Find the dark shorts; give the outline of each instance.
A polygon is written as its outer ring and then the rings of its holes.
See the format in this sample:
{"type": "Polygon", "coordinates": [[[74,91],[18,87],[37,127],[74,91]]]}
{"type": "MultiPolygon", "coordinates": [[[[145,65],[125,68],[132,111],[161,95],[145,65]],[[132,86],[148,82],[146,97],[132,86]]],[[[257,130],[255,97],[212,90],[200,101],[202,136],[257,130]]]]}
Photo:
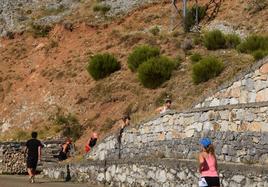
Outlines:
{"type": "Polygon", "coordinates": [[[32,158],[28,157],[30,158],[27,158],[27,162],[26,165],[27,163],[27,168],[31,168],[35,170],[37,166],[38,160],[39,159],[32,158]]]}
{"type": "Polygon", "coordinates": [[[220,182],[219,177],[204,177],[208,185],[208,187],[216,186],[220,186],[220,182]]]}

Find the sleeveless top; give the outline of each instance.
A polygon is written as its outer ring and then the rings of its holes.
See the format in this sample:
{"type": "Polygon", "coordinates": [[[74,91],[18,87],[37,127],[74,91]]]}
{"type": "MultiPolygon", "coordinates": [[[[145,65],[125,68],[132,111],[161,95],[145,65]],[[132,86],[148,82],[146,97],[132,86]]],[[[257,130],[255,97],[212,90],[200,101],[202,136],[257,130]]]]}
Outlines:
{"type": "Polygon", "coordinates": [[[218,177],[218,173],[216,167],[216,161],[215,157],[209,154],[208,155],[207,157],[203,157],[205,162],[203,164],[201,174],[202,177],[218,177]]]}
{"type": "Polygon", "coordinates": [[[168,111],[169,109],[165,106],[161,109],[160,114],[162,114],[168,111]]]}

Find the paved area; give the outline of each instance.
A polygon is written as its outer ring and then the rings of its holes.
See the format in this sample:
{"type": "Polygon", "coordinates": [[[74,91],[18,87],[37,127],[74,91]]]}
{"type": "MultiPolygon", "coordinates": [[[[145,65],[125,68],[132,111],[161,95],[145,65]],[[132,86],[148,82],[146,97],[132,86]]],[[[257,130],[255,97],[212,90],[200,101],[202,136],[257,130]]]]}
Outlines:
{"type": "MultiPolygon", "coordinates": [[[[32,184],[28,183],[28,177],[26,176],[12,176],[0,175],[0,187],[97,187],[96,185],[84,184],[74,183],[66,182],[68,183],[62,182],[55,182],[49,181],[45,179],[36,179],[36,183],[32,184]]],[[[102,186],[97,186],[100,187],[102,186]]]]}

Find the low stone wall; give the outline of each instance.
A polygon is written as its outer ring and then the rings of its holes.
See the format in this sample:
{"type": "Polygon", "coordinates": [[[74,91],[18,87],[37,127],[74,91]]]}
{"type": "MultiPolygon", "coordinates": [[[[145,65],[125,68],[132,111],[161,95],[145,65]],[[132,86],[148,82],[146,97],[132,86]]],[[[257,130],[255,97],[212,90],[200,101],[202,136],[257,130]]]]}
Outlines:
{"type": "Polygon", "coordinates": [[[221,86],[216,92],[212,94],[208,97],[204,98],[202,102],[198,103],[195,108],[207,107],[211,107],[223,105],[239,104],[246,103],[251,103],[268,101],[268,96],[267,98],[268,92],[268,56],[264,59],[259,61],[251,67],[246,71],[239,75],[233,80],[221,86]]]}
{"type": "Polygon", "coordinates": [[[222,108],[220,107],[197,109],[191,112],[177,113],[169,113],[144,123],[137,127],[131,127],[125,130],[122,137],[122,143],[120,151],[117,140],[115,135],[109,136],[96,146],[92,152],[87,157],[96,160],[114,159],[118,158],[119,150],[123,158],[129,157],[133,158],[138,157],[155,157],[178,158],[186,158],[191,159],[195,157],[200,148],[199,143],[200,138],[208,135],[213,141],[220,160],[229,162],[258,163],[264,163],[268,162],[268,123],[266,118],[268,111],[267,103],[262,104],[260,103],[253,105],[229,106],[229,108],[222,108]]]}
{"type": "MultiPolygon", "coordinates": [[[[23,174],[27,172],[26,167],[26,159],[24,154],[25,146],[25,142],[7,142],[3,143],[0,143],[0,174],[23,174]]],[[[39,163],[38,168],[40,171],[45,165],[46,167],[52,164],[55,164],[57,161],[56,155],[58,155],[60,150],[60,146],[62,142],[63,141],[45,141],[47,142],[43,142],[45,146],[42,150],[42,156],[41,163],[39,163]]]]}
{"type": "MultiPolygon", "coordinates": [[[[156,187],[160,186],[173,187],[193,187],[198,186],[199,175],[197,171],[198,166],[196,162],[192,160],[178,160],[170,159],[155,160],[134,159],[130,160],[112,161],[94,162],[90,162],[82,164],[74,164],[69,166],[69,174],[67,172],[66,166],[59,166],[51,168],[45,168],[43,171],[44,176],[48,177],[51,179],[65,179],[67,175],[71,175],[70,176],[73,181],[94,183],[99,184],[104,184],[112,186],[149,186],[156,187]]],[[[257,186],[263,187],[268,186],[268,168],[266,167],[245,165],[239,165],[219,164],[219,168],[222,186],[231,187],[248,187],[257,186]]]]}

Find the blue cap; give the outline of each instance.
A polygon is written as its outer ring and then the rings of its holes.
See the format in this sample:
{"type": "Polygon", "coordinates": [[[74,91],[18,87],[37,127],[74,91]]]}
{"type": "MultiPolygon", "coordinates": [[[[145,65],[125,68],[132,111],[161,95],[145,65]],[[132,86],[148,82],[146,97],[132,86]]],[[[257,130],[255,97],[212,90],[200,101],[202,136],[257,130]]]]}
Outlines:
{"type": "Polygon", "coordinates": [[[200,143],[203,147],[208,148],[208,146],[212,144],[211,140],[208,138],[204,138],[200,140],[200,143]]]}

